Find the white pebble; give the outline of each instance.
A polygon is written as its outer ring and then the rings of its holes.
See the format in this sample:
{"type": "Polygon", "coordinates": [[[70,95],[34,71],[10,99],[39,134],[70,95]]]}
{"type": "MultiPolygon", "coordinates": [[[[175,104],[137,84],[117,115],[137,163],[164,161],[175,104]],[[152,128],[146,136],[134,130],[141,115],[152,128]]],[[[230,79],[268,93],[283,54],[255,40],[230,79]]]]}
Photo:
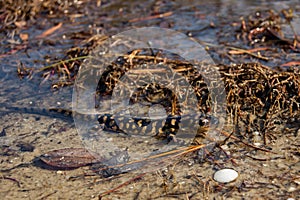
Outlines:
{"type": "Polygon", "coordinates": [[[230,169],[222,169],[216,172],[215,173],[213,179],[218,182],[222,183],[226,183],[234,181],[238,176],[238,172],[234,171],[236,170],[230,169]]]}
{"type": "Polygon", "coordinates": [[[296,191],[296,188],[292,186],[288,189],[288,192],[292,192],[296,191]]]}

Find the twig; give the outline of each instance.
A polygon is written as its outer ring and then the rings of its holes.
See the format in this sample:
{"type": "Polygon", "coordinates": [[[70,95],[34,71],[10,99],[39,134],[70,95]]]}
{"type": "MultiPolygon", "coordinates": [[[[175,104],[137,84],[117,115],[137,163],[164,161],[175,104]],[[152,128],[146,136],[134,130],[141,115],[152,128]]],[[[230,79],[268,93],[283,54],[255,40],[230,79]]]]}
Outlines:
{"type": "MultiPolygon", "coordinates": [[[[250,50],[243,49],[234,47],[228,47],[233,50],[229,51],[229,54],[248,54],[259,59],[265,60],[268,61],[269,59],[268,57],[260,56],[262,55],[252,53],[250,50]]],[[[251,50],[254,51],[259,51],[257,50],[251,50]]],[[[262,47],[261,49],[263,49],[262,47]]]]}
{"type": "Polygon", "coordinates": [[[270,153],[275,154],[276,154],[276,153],[266,149],[258,147],[243,141],[243,140],[240,139],[236,137],[225,131],[221,131],[219,132],[227,137],[229,137],[239,142],[240,142],[245,145],[253,148],[257,150],[259,150],[270,153]]]}
{"type": "Polygon", "coordinates": [[[20,183],[17,179],[5,176],[1,177],[4,179],[10,180],[18,184],[16,185],[19,187],[20,187],[20,183]]]}
{"type": "Polygon", "coordinates": [[[230,50],[229,53],[233,55],[238,54],[244,54],[245,52],[246,51],[252,53],[260,51],[264,51],[270,49],[267,47],[259,47],[261,48],[257,48],[246,50],[241,51],[241,49],[237,50],[230,50]]]}
{"type": "Polygon", "coordinates": [[[52,34],[56,31],[62,27],[62,23],[57,24],[56,26],[52,27],[49,29],[45,31],[41,34],[35,37],[37,38],[38,38],[38,39],[47,37],[47,36],[52,34]]]}
{"type": "Polygon", "coordinates": [[[202,145],[196,145],[187,147],[183,147],[178,149],[166,152],[148,157],[143,159],[131,161],[124,164],[122,164],[111,166],[100,168],[99,171],[102,170],[108,169],[113,167],[116,168],[137,163],[146,162],[144,161],[154,160],[154,159],[166,156],[170,156],[166,159],[173,159],[189,153],[200,149],[206,146],[205,144],[200,144],[202,145]]]}
{"type": "Polygon", "coordinates": [[[98,197],[99,200],[103,199],[101,198],[112,193],[120,189],[121,188],[126,186],[132,183],[133,182],[135,182],[140,179],[147,174],[145,173],[141,173],[143,174],[140,174],[137,176],[123,183],[112,189],[111,189],[99,194],[98,197]]]}
{"type": "Polygon", "coordinates": [[[79,60],[88,58],[91,56],[79,56],[81,57],[70,58],[72,59],[63,60],[58,62],[44,67],[38,70],[41,71],[42,71],[53,68],[59,65],[63,64],[67,62],[79,60]]]}
{"type": "Polygon", "coordinates": [[[141,21],[154,19],[158,18],[162,18],[170,16],[174,13],[172,12],[168,12],[164,13],[155,15],[142,18],[135,18],[128,21],[131,22],[136,22],[141,21]]]}
{"type": "Polygon", "coordinates": [[[282,67],[291,66],[296,65],[294,66],[299,65],[300,65],[300,61],[290,61],[292,62],[288,62],[280,65],[282,67]]]}
{"type": "Polygon", "coordinates": [[[0,54],[0,58],[3,58],[16,53],[21,50],[27,48],[27,44],[22,44],[20,45],[16,45],[15,48],[12,49],[8,52],[4,54],[0,54]]]}

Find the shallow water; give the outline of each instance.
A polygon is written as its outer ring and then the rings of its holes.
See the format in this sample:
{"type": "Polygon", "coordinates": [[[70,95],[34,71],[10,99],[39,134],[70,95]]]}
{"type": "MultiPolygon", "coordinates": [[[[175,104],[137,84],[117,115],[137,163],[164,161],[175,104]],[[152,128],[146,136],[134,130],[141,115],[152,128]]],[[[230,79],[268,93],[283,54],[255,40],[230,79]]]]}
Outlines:
{"type": "MultiPolygon", "coordinates": [[[[13,106],[43,108],[56,107],[71,108],[73,87],[69,86],[55,91],[51,90],[51,84],[55,82],[55,78],[44,81],[40,72],[36,71],[30,79],[26,78],[21,80],[17,76],[17,67],[22,65],[29,68],[38,69],[65,58],[65,52],[72,47],[83,45],[82,40],[97,34],[113,35],[132,28],[152,26],[172,29],[191,36],[198,40],[201,44],[210,46],[229,45],[245,48],[253,48],[246,43],[235,39],[232,23],[240,22],[240,17],[245,16],[258,10],[273,9],[277,11],[288,8],[293,8],[298,16],[295,27],[299,34],[300,9],[299,0],[268,2],[270,1],[252,1],[248,0],[238,1],[229,0],[193,1],[173,1],[169,2],[149,0],[145,2],[116,0],[114,1],[103,1],[101,6],[97,7],[95,2],[84,3],[77,8],[72,7],[65,13],[54,13],[50,16],[44,13],[37,15],[37,20],[29,21],[25,27],[16,31],[14,36],[14,30],[1,30],[0,55],[4,55],[17,48],[18,44],[6,40],[10,39],[27,46],[9,55],[0,57],[0,104],[1,108],[13,106]],[[59,23],[64,23],[60,29],[43,39],[36,39],[37,35],[59,23]],[[152,14],[173,12],[170,16],[152,19],[146,19],[152,14]],[[29,33],[28,42],[22,43],[17,33],[29,33]]],[[[1,148],[1,168],[9,168],[25,162],[29,163],[36,157],[50,150],[68,147],[81,147],[82,143],[73,124],[57,119],[23,113],[24,114],[1,114],[1,130],[5,130],[6,135],[0,137],[1,145],[6,147],[1,148]],[[18,146],[21,142],[30,143],[36,148],[33,152],[22,152],[18,146]]],[[[10,199],[42,199],[61,198],[94,198],[100,191],[104,191],[119,184],[119,180],[105,185],[94,184],[94,179],[85,178],[77,178],[78,174],[83,174],[91,172],[87,168],[64,172],[49,171],[30,166],[26,168],[18,168],[2,174],[6,177],[16,178],[21,184],[21,190],[14,182],[7,179],[1,179],[1,185],[8,184],[0,190],[10,199]],[[70,181],[73,177],[76,181],[70,181]]],[[[269,190],[274,192],[276,197],[283,197],[275,192],[288,194],[292,197],[299,197],[299,193],[287,192],[292,187],[299,186],[299,182],[294,182],[292,177],[299,169],[299,155],[285,150],[290,159],[275,163],[265,154],[261,152],[258,156],[267,157],[265,163],[239,160],[239,170],[245,172],[241,175],[245,182],[240,181],[239,186],[253,182],[255,178],[260,178],[261,183],[272,181],[273,171],[279,167],[283,172],[276,171],[276,177],[286,176],[284,189],[280,190],[271,184],[269,190]],[[259,174],[259,167],[268,174],[262,178],[259,174]],[[295,166],[290,171],[289,166],[295,166]]],[[[164,178],[160,174],[158,179],[152,175],[142,184],[123,192],[127,199],[132,199],[137,190],[143,195],[141,199],[148,198],[146,194],[150,192],[153,196],[163,184],[159,180],[164,178]],[[152,184],[149,190],[149,183],[152,184]]],[[[196,163],[193,168],[196,175],[206,181],[202,185],[212,184],[210,180],[212,167],[206,163],[202,164],[196,163]]],[[[298,144],[299,136],[285,135],[278,140],[278,146],[274,150],[279,153],[283,151],[280,147],[286,143],[286,149],[293,148],[292,152],[297,152],[296,144],[298,144]]],[[[293,53],[287,56],[276,58],[267,62],[261,61],[262,63],[272,67],[293,60],[300,60],[300,53],[293,53]]],[[[201,182],[195,181],[187,176],[179,168],[177,172],[186,191],[190,189],[189,184],[199,186],[201,182]]],[[[239,63],[242,59],[236,58],[229,60],[219,55],[213,51],[208,51],[216,63],[239,63]]],[[[259,197],[259,192],[258,194],[246,193],[246,198],[259,197]]],[[[132,175],[121,177],[122,182],[130,179],[132,175]]],[[[252,58],[246,58],[242,61],[259,61],[252,58]]],[[[285,159],[281,154],[276,160],[285,159]]],[[[232,167],[236,165],[225,163],[232,167]]],[[[259,189],[261,185],[255,185],[259,189]]],[[[162,195],[163,197],[164,191],[160,191],[162,195]]],[[[121,198],[117,194],[115,198],[121,198]]],[[[175,185],[173,189],[177,192],[175,185]]]]}
{"type": "MultiPolygon", "coordinates": [[[[278,1],[274,2],[262,1],[235,1],[225,0],[219,1],[215,0],[206,2],[190,1],[175,1],[171,2],[149,1],[141,3],[133,1],[128,2],[118,1],[103,2],[102,6],[98,7],[93,3],[85,3],[77,10],[70,8],[69,10],[70,14],[63,14],[55,13],[51,16],[43,15],[38,15],[38,21],[29,21],[26,27],[17,32],[28,33],[29,37],[28,43],[22,43],[28,46],[12,54],[0,58],[0,63],[1,101],[10,104],[18,102],[27,106],[31,101],[35,106],[41,104],[41,101],[48,101],[48,104],[54,106],[64,98],[70,103],[71,93],[72,87],[64,88],[60,91],[58,95],[52,95],[49,89],[51,82],[50,80],[41,84],[41,73],[36,72],[31,80],[20,80],[16,75],[16,68],[22,64],[25,67],[37,69],[55,62],[58,59],[63,59],[65,53],[70,47],[80,45],[81,39],[87,38],[92,34],[102,33],[108,35],[112,35],[136,27],[153,26],[173,29],[190,35],[200,41],[210,43],[213,45],[220,45],[227,41],[228,45],[237,46],[247,46],[241,41],[234,40],[234,32],[231,37],[222,38],[222,32],[231,32],[233,27],[229,26],[234,22],[239,22],[239,18],[259,10],[273,9],[279,11],[284,8],[291,8],[295,9],[295,15],[299,14],[300,10],[299,5],[297,0],[289,1],[278,1]],[[64,25],[53,34],[43,39],[35,39],[35,37],[45,30],[60,22],[64,25]],[[172,11],[172,15],[168,17],[144,20],[138,18],[144,18],[157,13],[166,13],[172,11]],[[136,22],[128,22],[134,19],[139,19],[136,22]],[[209,26],[213,23],[214,27],[209,26]],[[55,96],[54,100],[51,96],[55,96]]],[[[19,36],[10,36],[9,29],[7,34],[5,31],[0,32],[2,38],[1,49],[0,53],[6,53],[15,46],[4,40],[9,39],[20,42],[19,36]]],[[[218,56],[213,53],[212,55],[215,62],[228,62],[228,60],[223,60],[218,56]]],[[[295,20],[295,27],[299,32],[299,18],[295,20]]],[[[266,64],[270,66],[274,65],[273,60],[266,64]]],[[[299,53],[290,57],[299,58],[299,53]]]]}

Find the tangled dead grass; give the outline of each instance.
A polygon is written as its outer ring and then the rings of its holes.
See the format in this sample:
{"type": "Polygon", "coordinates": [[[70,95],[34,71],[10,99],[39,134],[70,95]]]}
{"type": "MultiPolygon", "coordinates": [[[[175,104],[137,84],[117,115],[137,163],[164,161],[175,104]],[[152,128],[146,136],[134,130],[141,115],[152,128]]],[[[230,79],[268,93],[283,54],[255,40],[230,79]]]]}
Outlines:
{"type": "MultiPolygon", "coordinates": [[[[35,0],[5,0],[0,2],[0,19],[2,23],[0,30],[9,30],[17,28],[21,21],[22,22],[35,21],[38,15],[40,14],[53,15],[51,16],[60,15],[70,12],[70,10],[76,10],[81,6],[83,2],[79,1],[71,0],[64,1],[54,0],[56,1],[48,0],[43,1],[35,0]]],[[[89,1],[83,1],[86,3],[89,1]]]]}
{"type": "Polygon", "coordinates": [[[244,64],[228,66],[222,66],[221,73],[223,76],[225,82],[227,93],[227,98],[228,112],[234,120],[236,132],[243,133],[240,137],[253,139],[253,132],[259,132],[263,138],[263,144],[267,144],[267,141],[270,141],[277,136],[273,132],[273,131],[277,125],[287,123],[299,123],[300,113],[300,76],[299,69],[295,68],[285,72],[279,72],[257,63],[247,63],[249,64],[244,64]]]}

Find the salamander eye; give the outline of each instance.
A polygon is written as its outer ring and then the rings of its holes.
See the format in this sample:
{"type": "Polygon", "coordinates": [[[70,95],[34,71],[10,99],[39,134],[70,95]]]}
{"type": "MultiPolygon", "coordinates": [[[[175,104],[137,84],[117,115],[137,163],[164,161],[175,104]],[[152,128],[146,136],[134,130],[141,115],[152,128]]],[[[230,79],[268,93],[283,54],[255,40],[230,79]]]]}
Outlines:
{"type": "Polygon", "coordinates": [[[110,114],[107,114],[99,116],[98,121],[100,124],[104,124],[105,123],[111,119],[111,115],[110,114]]]}
{"type": "Polygon", "coordinates": [[[98,118],[98,122],[101,124],[103,124],[104,123],[103,118],[103,116],[101,116],[98,118]]]}

